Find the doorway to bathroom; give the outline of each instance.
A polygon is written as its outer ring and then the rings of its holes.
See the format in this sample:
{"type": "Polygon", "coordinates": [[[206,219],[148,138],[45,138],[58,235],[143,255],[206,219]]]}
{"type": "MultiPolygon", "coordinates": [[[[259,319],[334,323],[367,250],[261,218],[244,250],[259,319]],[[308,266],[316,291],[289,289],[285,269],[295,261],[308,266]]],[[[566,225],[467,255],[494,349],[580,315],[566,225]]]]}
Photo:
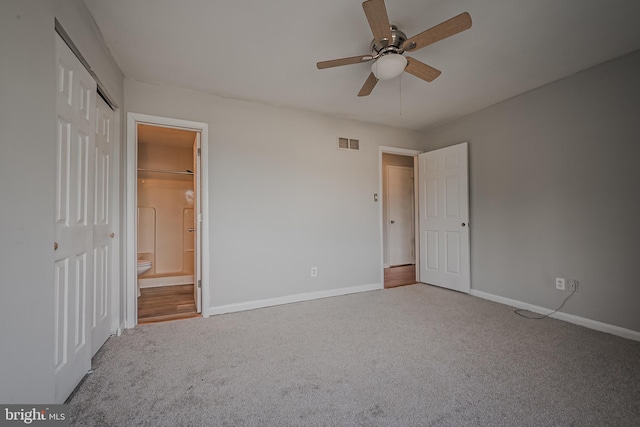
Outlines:
{"type": "Polygon", "coordinates": [[[390,147],[380,147],[380,169],[382,202],[381,211],[383,278],[384,288],[390,288],[417,283],[418,241],[416,222],[417,214],[415,170],[417,151],[390,147]]]}
{"type": "Polygon", "coordinates": [[[131,268],[127,272],[127,328],[139,323],[148,323],[200,316],[207,296],[202,287],[204,272],[202,260],[206,246],[204,212],[206,207],[205,178],[206,167],[201,160],[205,151],[206,124],[128,113],[128,149],[129,171],[127,203],[128,258],[131,262],[131,268]]]}
{"type": "Polygon", "coordinates": [[[200,138],[199,132],[139,123],[137,127],[137,145],[138,149],[137,164],[137,233],[138,323],[149,323],[197,316],[199,312],[196,273],[197,242],[196,205],[197,152],[200,138]]]}

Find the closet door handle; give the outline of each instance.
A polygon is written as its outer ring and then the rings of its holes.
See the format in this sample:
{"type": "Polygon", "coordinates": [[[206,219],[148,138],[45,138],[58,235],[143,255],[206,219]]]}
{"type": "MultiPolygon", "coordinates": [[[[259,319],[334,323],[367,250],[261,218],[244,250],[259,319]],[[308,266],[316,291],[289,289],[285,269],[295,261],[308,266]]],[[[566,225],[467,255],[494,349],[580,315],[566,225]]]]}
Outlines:
{"type": "Polygon", "coordinates": [[[191,227],[192,228],[188,228],[188,232],[194,232],[195,230],[195,228],[191,227]]]}

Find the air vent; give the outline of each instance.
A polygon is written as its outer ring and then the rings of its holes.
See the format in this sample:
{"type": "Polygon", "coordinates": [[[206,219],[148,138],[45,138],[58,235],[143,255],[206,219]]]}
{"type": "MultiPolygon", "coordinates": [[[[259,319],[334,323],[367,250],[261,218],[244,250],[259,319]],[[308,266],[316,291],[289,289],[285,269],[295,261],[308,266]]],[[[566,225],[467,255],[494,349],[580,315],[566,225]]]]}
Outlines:
{"type": "Polygon", "coordinates": [[[345,150],[359,150],[359,140],[357,139],[353,139],[341,137],[339,137],[338,140],[338,149],[345,150]]]}

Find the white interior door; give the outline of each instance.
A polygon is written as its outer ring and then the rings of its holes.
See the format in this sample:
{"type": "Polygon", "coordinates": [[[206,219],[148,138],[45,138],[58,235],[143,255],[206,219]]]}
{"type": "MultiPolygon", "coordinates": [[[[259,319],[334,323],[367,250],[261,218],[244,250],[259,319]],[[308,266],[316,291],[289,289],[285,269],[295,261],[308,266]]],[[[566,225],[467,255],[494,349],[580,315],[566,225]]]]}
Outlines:
{"type": "Polygon", "coordinates": [[[468,143],[462,143],[457,145],[425,153],[419,155],[419,199],[420,255],[421,259],[419,277],[420,282],[426,283],[468,293],[470,289],[469,221],[468,182],[468,143]]]}
{"type": "Polygon", "coordinates": [[[89,370],[91,357],[91,333],[89,323],[92,297],[93,261],[93,215],[94,165],[96,84],[92,77],[58,35],[56,35],[56,52],[57,84],[56,105],[57,125],[55,143],[56,162],[55,173],[55,200],[54,287],[55,303],[53,364],[56,402],[62,403],[89,370]]]}
{"type": "Polygon", "coordinates": [[[195,168],[194,179],[195,201],[194,223],[195,233],[194,259],[195,265],[194,288],[194,297],[198,314],[202,312],[202,287],[202,233],[202,205],[201,200],[202,196],[201,191],[201,133],[197,131],[194,146],[194,162],[195,168]]]}
{"type": "Polygon", "coordinates": [[[93,251],[94,275],[91,283],[93,287],[92,316],[92,350],[90,354],[94,355],[106,341],[111,333],[111,302],[113,250],[114,232],[112,221],[112,215],[113,152],[114,148],[113,133],[113,111],[99,95],[96,102],[96,112],[94,170],[95,181],[93,227],[93,251]]]}
{"type": "Polygon", "coordinates": [[[389,262],[390,266],[404,265],[414,263],[414,230],[413,226],[414,222],[413,179],[413,169],[408,167],[394,166],[387,166],[387,186],[389,245],[389,262]]]}

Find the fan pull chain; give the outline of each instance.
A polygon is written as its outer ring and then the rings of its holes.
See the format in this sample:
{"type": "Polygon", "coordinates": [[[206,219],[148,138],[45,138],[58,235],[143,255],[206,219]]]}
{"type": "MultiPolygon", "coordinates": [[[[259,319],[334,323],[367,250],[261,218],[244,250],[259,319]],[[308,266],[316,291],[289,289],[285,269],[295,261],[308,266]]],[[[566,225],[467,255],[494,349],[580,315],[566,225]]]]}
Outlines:
{"type": "Polygon", "coordinates": [[[401,117],[402,113],[402,74],[399,77],[399,114],[401,117]]]}

